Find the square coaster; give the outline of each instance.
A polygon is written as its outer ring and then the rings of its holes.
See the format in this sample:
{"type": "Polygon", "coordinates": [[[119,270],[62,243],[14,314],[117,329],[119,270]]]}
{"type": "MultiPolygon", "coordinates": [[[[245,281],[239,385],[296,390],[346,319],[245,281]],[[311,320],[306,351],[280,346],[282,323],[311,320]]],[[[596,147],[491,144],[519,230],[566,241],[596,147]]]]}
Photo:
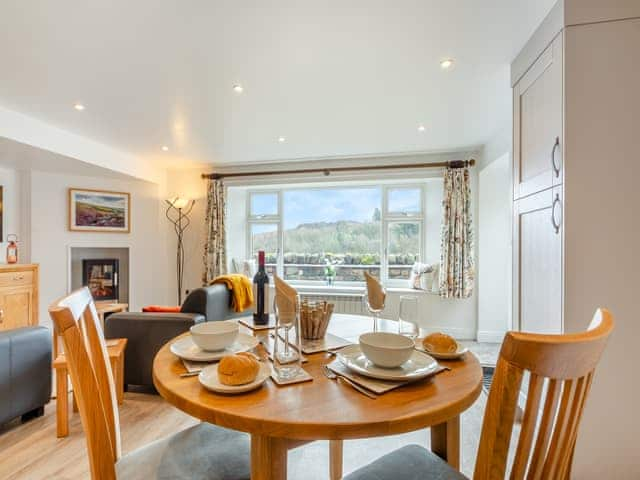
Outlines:
{"type": "Polygon", "coordinates": [[[270,313],[268,323],[265,325],[257,325],[254,323],[253,316],[242,317],[238,319],[238,323],[239,323],[252,330],[253,331],[261,331],[274,329],[276,325],[275,320],[275,316],[270,313]]]}
{"type": "Polygon", "coordinates": [[[299,375],[291,378],[286,379],[282,379],[278,378],[274,371],[272,366],[271,378],[276,385],[282,386],[312,381],[313,377],[301,367],[299,375]]]}

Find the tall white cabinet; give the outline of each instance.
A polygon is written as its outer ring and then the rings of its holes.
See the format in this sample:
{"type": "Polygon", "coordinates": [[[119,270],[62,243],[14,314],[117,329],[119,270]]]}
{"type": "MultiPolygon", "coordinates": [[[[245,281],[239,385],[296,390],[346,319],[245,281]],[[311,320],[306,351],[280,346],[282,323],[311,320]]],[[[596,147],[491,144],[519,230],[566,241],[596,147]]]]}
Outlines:
{"type": "Polygon", "coordinates": [[[635,359],[640,349],[640,148],[640,0],[560,0],[512,64],[514,148],[513,157],[513,309],[514,326],[528,332],[572,332],[586,329],[596,307],[608,307],[617,319],[615,331],[595,377],[576,448],[573,478],[640,478],[640,460],[637,455],[637,434],[640,430],[640,416],[635,401],[640,395],[640,378],[635,359]]]}

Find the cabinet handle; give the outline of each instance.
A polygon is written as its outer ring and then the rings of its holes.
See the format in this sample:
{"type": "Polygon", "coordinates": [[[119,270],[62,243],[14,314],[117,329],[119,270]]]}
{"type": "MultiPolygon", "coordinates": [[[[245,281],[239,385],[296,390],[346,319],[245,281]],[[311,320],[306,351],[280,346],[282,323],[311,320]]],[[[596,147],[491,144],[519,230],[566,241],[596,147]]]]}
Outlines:
{"type": "Polygon", "coordinates": [[[560,143],[559,137],[556,137],[555,142],[553,146],[551,154],[551,158],[552,168],[557,179],[560,175],[560,166],[556,165],[556,151],[559,149],[560,143]]]}
{"type": "Polygon", "coordinates": [[[555,233],[558,234],[560,230],[560,222],[556,223],[556,206],[559,205],[561,206],[561,201],[559,197],[559,194],[556,194],[556,196],[554,200],[553,200],[551,216],[551,221],[553,226],[555,230],[555,233]]]}
{"type": "Polygon", "coordinates": [[[12,278],[17,281],[20,280],[24,279],[24,276],[22,275],[17,275],[12,278]]]}
{"type": "Polygon", "coordinates": [[[0,323],[3,323],[4,317],[4,313],[3,309],[0,309],[0,323]]]}

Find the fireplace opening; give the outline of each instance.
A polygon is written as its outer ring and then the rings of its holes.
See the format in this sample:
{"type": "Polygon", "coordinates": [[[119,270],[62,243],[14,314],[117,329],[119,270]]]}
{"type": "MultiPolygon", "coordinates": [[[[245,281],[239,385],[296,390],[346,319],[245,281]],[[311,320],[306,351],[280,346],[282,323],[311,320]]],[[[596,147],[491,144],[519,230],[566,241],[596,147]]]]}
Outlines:
{"type": "Polygon", "coordinates": [[[110,301],[119,302],[119,259],[82,259],[82,284],[88,287],[95,301],[110,301]]]}

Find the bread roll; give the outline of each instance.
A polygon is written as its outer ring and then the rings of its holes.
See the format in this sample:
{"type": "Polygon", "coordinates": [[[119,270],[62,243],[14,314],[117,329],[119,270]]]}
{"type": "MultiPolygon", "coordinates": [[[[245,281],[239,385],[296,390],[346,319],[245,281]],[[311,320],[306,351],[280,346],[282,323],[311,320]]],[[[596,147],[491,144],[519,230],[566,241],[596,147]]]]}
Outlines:
{"type": "Polygon", "coordinates": [[[458,345],[455,339],[448,335],[443,333],[433,333],[424,338],[423,343],[424,348],[428,351],[436,353],[453,353],[457,351],[458,345]]]}
{"type": "Polygon", "coordinates": [[[242,352],[237,354],[223,357],[220,362],[218,368],[218,376],[221,383],[225,385],[234,386],[246,384],[254,381],[256,378],[260,369],[260,365],[256,356],[249,352],[242,352]]]}

